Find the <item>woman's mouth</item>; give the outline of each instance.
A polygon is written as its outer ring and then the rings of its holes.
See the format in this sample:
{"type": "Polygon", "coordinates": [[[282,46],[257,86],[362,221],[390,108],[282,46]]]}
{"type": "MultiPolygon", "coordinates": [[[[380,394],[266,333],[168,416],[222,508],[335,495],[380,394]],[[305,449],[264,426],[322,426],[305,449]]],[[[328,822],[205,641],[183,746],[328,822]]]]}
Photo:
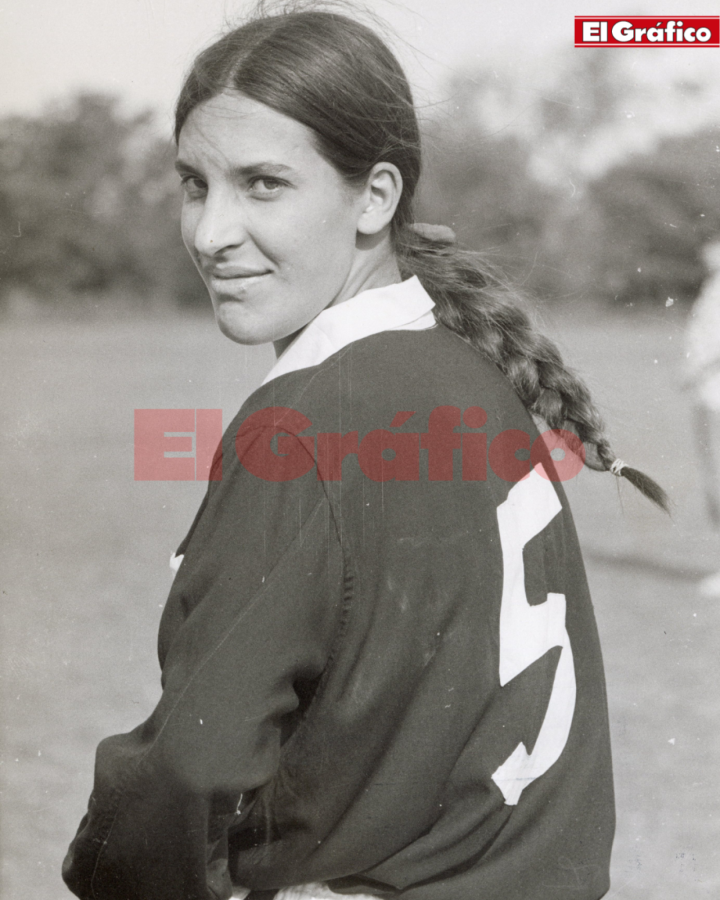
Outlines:
{"type": "Polygon", "coordinates": [[[210,284],[213,289],[221,292],[231,287],[246,287],[252,285],[266,276],[272,273],[268,270],[252,269],[240,267],[218,267],[210,270],[207,273],[210,284]]]}
{"type": "Polygon", "coordinates": [[[253,277],[269,273],[270,270],[237,266],[221,266],[212,267],[208,269],[209,276],[223,280],[227,279],[253,277]]]}

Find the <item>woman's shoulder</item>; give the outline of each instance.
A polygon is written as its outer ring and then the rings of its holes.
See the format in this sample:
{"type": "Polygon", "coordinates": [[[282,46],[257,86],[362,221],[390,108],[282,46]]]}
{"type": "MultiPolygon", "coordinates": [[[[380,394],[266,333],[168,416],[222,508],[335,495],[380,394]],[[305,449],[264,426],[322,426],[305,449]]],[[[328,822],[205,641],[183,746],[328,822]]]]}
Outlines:
{"type": "Polygon", "coordinates": [[[262,385],[249,399],[265,407],[267,399],[327,397],[344,393],[354,393],[365,396],[379,390],[383,393],[401,391],[420,386],[427,392],[442,390],[455,382],[464,383],[469,380],[502,390],[509,383],[489,359],[443,325],[423,330],[387,330],[352,342],[317,365],[297,369],[279,376],[262,385]]]}
{"type": "Polygon", "coordinates": [[[397,412],[410,411],[427,414],[438,406],[483,407],[490,417],[503,422],[503,427],[523,427],[530,418],[509,382],[490,360],[443,325],[424,330],[389,330],[355,341],[317,365],[285,373],[261,386],[247,401],[238,417],[241,421],[256,412],[270,408],[283,408],[300,412],[312,420],[315,431],[335,431],[354,428],[367,429],[387,427],[397,412]]]}

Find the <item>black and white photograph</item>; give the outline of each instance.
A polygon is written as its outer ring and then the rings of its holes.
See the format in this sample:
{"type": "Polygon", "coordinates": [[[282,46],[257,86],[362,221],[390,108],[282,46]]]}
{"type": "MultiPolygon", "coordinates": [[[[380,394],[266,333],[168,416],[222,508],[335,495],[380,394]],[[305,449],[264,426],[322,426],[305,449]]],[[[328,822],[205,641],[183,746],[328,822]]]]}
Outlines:
{"type": "Polygon", "coordinates": [[[720,16],[700,0],[540,4],[516,0],[27,0],[0,9],[0,478],[2,505],[0,640],[0,896],[5,900],[669,900],[720,897],[720,664],[716,636],[720,629],[720,16]]]}

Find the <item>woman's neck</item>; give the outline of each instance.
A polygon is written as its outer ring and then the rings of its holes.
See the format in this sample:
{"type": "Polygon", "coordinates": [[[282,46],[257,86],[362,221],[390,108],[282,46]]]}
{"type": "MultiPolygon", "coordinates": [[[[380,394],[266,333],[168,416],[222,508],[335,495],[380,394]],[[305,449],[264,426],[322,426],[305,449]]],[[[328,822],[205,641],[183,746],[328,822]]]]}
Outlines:
{"type": "MultiPolygon", "coordinates": [[[[325,308],[329,308],[340,304],[356,296],[364,291],[398,283],[402,280],[396,256],[391,251],[373,260],[367,257],[360,256],[356,260],[356,264],[351,269],[341,289],[325,308]]],[[[272,342],[277,358],[303,329],[292,334],[272,342]]]]}

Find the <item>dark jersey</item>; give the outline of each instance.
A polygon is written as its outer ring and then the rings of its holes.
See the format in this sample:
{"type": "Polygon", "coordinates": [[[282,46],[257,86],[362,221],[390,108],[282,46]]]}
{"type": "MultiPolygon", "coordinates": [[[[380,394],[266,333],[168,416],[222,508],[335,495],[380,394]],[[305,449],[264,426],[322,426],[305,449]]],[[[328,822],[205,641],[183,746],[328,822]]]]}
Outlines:
{"type": "Polygon", "coordinates": [[[261,891],[312,882],[326,882],[334,891],[421,900],[596,900],[606,893],[614,819],[605,689],[597,633],[578,543],[567,501],[534,424],[503,374],[468,345],[441,326],[423,331],[386,331],[349,344],[317,365],[280,375],[254,393],[229,427],[205,501],[180,551],[185,553],[162,619],[159,642],[164,687],[161,702],[145,724],[100,744],[91,805],[65,861],[65,880],[80,897],[111,900],[194,900],[229,896],[234,884],[261,891]]]}

